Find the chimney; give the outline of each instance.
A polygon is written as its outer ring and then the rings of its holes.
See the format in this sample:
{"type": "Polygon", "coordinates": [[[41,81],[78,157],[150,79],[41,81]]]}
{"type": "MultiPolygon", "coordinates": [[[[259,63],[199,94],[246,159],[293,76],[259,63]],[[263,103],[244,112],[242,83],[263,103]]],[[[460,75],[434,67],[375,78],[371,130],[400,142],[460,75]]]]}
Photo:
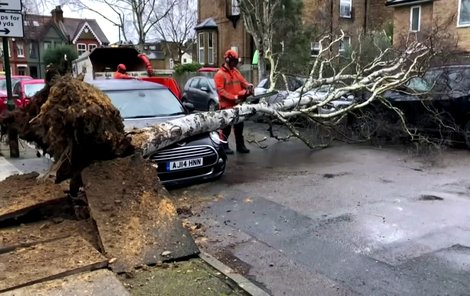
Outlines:
{"type": "Polygon", "coordinates": [[[63,10],[62,10],[60,5],[58,6],[57,6],[51,11],[52,17],[54,21],[54,22],[59,23],[59,22],[63,22],[63,10]]]}

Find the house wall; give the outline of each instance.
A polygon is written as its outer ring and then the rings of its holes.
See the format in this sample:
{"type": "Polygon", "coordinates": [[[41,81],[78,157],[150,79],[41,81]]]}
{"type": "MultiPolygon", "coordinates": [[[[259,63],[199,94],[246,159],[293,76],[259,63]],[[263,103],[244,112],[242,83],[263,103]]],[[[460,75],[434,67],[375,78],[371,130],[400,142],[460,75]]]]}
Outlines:
{"type": "Polygon", "coordinates": [[[302,18],[304,25],[313,26],[318,30],[318,38],[332,33],[339,34],[342,29],[345,33],[345,35],[351,37],[352,46],[356,44],[358,39],[359,34],[365,30],[369,32],[377,30],[383,30],[385,25],[393,22],[393,9],[385,6],[384,0],[352,0],[352,9],[351,18],[340,17],[340,0],[333,0],[329,1],[319,0],[304,0],[304,9],[302,18]]]}
{"type": "Polygon", "coordinates": [[[457,40],[457,47],[461,50],[466,51],[470,51],[470,26],[464,27],[458,27],[458,12],[459,0],[448,0],[444,1],[434,1],[434,15],[435,21],[439,23],[441,26],[446,27],[447,33],[455,36],[457,40]]]}
{"type": "Polygon", "coordinates": [[[433,2],[429,3],[425,3],[417,5],[404,6],[396,7],[394,13],[394,44],[399,45],[403,45],[409,38],[414,39],[417,37],[426,38],[426,35],[432,31],[433,25],[433,2]],[[414,32],[410,32],[411,12],[411,8],[417,6],[421,6],[420,32],[416,33],[414,32]]]}
{"type": "MultiPolygon", "coordinates": [[[[223,56],[224,52],[232,47],[237,47],[239,56],[242,64],[251,64],[251,60],[253,55],[253,48],[249,36],[244,28],[242,19],[238,20],[235,28],[230,20],[226,16],[226,1],[216,0],[198,0],[198,18],[199,22],[207,18],[212,17],[217,24],[216,37],[215,62],[212,66],[217,67],[223,64],[223,56]]],[[[207,43],[207,38],[204,39],[207,43]]]]}

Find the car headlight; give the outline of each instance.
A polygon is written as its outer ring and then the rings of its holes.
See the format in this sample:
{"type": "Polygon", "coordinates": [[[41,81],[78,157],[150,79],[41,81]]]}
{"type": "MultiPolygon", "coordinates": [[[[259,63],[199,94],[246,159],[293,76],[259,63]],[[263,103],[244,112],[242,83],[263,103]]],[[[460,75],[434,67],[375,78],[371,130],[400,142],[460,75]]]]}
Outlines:
{"type": "Polygon", "coordinates": [[[211,139],[215,144],[219,145],[221,143],[219,133],[215,132],[210,132],[209,135],[211,139]]]}

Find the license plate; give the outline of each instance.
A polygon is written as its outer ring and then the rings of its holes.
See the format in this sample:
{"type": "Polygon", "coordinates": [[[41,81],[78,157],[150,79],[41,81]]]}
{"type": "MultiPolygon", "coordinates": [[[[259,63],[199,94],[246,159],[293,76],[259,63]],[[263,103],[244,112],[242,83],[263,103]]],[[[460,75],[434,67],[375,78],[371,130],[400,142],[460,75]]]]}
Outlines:
{"type": "Polygon", "coordinates": [[[168,162],[167,165],[167,171],[171,171],[190,168],[197,167],[199,167],[203,165],[203,158],[196,158],[194,159],[189,159],[178,161],[168,162]]]}

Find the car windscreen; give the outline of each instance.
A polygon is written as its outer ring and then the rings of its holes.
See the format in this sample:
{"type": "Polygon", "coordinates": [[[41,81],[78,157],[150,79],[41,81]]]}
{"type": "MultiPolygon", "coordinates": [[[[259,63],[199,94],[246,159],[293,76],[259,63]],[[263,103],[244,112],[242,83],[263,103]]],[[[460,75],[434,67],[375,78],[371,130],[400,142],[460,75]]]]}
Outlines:
{"type": "Polygon", "coordinates": [[[143,118],[167,116],[185,114],[185,110],[176,97],[167,89],[146,89],[140,90],[136,89],[134,90],[109,90],[105,92],[109,97],[115,107],[117,107],[124,119],[135,118],[143,118]]]}
{"type": "Polygon", "coordinates": [[[215,83],[213,79],[208,79],[209,83],[213,90],[214,89],[215,91],[216,88],[215,83]]]}
{"type": "Polygon", "coordinates": [[[34,95],[40,90],[43,88],[45,84],[43,83],[38,83],[36,84],[25,84],[24,89],[25,87],[25,97],[30,98],[34,95]]]}
{"type": "MultiPolygon", "coordinates": [[[[5,91],[6,91],[7,87],[6,82],[7,84],[6,79],[2,79],[1,81],[0,79],[0,90],[5,91]]],[[[13,87],[13,85],[21,79],[16,79],[12,78],[11,81],[12,89],[13,87]]]]}

